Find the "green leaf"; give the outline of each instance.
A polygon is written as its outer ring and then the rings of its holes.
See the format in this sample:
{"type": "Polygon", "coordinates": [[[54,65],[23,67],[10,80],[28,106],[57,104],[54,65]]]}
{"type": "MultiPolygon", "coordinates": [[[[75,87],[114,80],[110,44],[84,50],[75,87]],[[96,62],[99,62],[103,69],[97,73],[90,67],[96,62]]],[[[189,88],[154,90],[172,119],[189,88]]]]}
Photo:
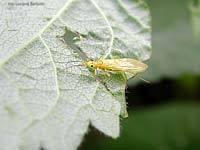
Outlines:
{"type": "Polygon", "coordinates": [[[198,42],[200,38],[200,25],[199,27],[200,23],[200,0],[194,0],[193,3],[190,4],[191,21],[193,32],[194,37],[198,42]]]}
{"type": "MultiPolygon", "coordinates": [[[[149,66],[148,70],[144,73],[142,75],[143,78],[151,82],[157,81],[164,78],[176,78],[186,74],[190,74],[199,75],[200,71],[199,67],[200,65],[200,42],[194,41],[191,25],[189,8],[188,4],[190,4],[190,0],[159,0],[161,1],[155,0],[148,1],[153,19],[152,20],[153,27],[152,36],[152,45],[153,51],[151,59],[147,63],[149,66]]],[[[130,84],[136,82],[135,78],[130,84]]],[[[138,81],[143,82],[138,79],[138,81]]]]}
{"type": "MultiPolygon", "coordinates": [[[[179,149],[183,150],[194,149],[199,149],[200,147],[199,141],[200,137],[200,132],[199,128],[200,124],[200,104],[195,104],[189,103],[191,104],[178,103],[180,104],[169,104],[164,106],[158,107],[154,107],[150,109],[141,111],[132,112],[130,116],[127,120],[123,121],[122,126],[123,131],[120,138],[117,140],[112,140],[97,136],[95,136],[96,134],[91,135],[86,139],[86,143],[83,145],[82,149],[92,150],[93,149],[99,150],[106,149],[138,149],[147,150],[152,149],[157,150],[161,149],[170,150],[175,150],[179,149]]],[[[178,101],[183,101],[182,99],[178,101]]]]}
{"type": "MultiPolygon", "coordinates": [[[[42,147],[46,149],[66,149],[71,150],[77,148],[88,129],[89,123],[105,134],[114,138],[119,137],[120,121],[119,114],[123,117],[127,117],[126,105],[124,93],[126,82],[122,75],[118,74],[112,74],[111,79],[104,84],[95,80],[91,71],[84,67],[77,66],[69,67],[77,64],[71,61],[83,61],[87,57],[97,59],[101,56],[111,58],[116,56],[135,58],[142,61],[149,59],[151,51],[150,38],[150,20],[148,8],[143,2],[136,0],[126,0],[122,1],[116,0],[68,0],[63,6],[52,18],[46,25],[40,23],[37,17],[42,18],[43,10],[47,6],[38,6],[35,11],[31,6],[27,6],[26,9],[34,10],[37,14],[34,18],[32,12],[32,22],[28,22],[29,15],[22,14],[21,19],[12,18],[6,19],[10,12],[16,14],[24,12],[25,6],[16,5],[11,7],[6,3],[2,5],[0,13],[5,9],[3,30],[6,30],[5,34],[1,34],[1,45],[2,49],[6,48],[0,55],[2,59],[0,61],[0,85],[2,90],[0,92],[0,149],[38,149],[42,147]],[[10,35],[13,31],[8,30],[7,21],[11,28],[15,28],[19,33],[15,35],[10,35]],[[12,47],[4,42],[7,41],[18,41],[12,43],[12,47]],[[39,26],[36,31],[35,24],[39,26]],[[33,32],[25,32],[23,30],[33,32]],[[64,43],[61,39],[62,36],[64,43]]],[[[103,72],[99,72],[99,77],[104,80],[105,76],[103,72]]],[[[51,4],[55,11],[58,7],[51,4]]]]}

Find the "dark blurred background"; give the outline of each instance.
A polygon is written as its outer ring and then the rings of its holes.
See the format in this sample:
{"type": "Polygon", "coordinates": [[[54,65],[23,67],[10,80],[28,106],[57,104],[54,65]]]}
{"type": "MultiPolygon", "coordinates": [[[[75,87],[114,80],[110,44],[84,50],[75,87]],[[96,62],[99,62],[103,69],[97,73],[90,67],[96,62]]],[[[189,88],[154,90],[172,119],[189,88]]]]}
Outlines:
{"type": "Polygon", "coordinates": [[[152,17],[152,49],[153,51],[151,60],[148,61],[149,67],[148,71],[140,76],[152,83],[149,84],[135,78],[128,83],[128,88],[126,94],[128,105],[129,118],[121,119],[121,137],[115,140],[106,137],[95,129],[91,127],[82,144],[79,149],[82,150],[114,150],[123,149],[130,150],[134,149],[139,150],[150,150],[174,150],[178,149],[185,150],[200,150],[200,35],[198,35],[200,30],[200,0],[146,0],[150,8],[152,17]]]}

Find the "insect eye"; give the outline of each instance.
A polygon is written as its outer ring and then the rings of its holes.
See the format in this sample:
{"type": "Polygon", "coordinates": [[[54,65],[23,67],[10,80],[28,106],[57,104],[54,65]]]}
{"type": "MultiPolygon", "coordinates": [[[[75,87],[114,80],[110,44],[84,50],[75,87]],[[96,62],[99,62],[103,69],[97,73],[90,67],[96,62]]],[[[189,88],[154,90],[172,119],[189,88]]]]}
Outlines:
{"type": "Polygon", "coordinates": [[[93,65],[90,66],[93,67],[93,65]]]}

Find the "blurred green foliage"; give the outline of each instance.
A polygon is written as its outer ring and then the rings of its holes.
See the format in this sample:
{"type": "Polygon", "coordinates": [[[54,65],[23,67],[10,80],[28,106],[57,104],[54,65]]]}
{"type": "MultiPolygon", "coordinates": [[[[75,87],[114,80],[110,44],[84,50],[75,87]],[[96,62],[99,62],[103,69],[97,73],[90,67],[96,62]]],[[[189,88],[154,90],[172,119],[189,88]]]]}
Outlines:
{"type": "Polygon", "coordinates": [[[191,18],[191,22],[193,29],[193,33],[194,37],[197,41],[198,43],[200,39],[200,0],[193,0],[190,5],[191,18]]]}
{"type": "Polygon", "coordinates": [[[100,150],[120,150],[124,149],[129,150],[129,149],[144,150],[174,150],[178,149],[185,150],[191,150],[189,149],[195,150],[200,149],[200,130],[196,130],[200,128],[200,104],[194,105],[196,104],[188,104],[181,103],[177,104],[172,104],[160,107],[154,107],[141,112],[140,111],[136,112],[132,111],[129,118],[122,121],[122,127],[121,129],[122,133],[120,138],[116,140],[109,139],[102,136],[100,137],[98,132],[93,132],[84,144],[84,150],[93,150],[91,149],[100,150]]]}
{"type": "MultiPolygon", "coordinates": [[[[192,0],[146,0],[148,3],[151,11],[152,19],[152,29],[153,27],[152,36],[152,58],[146,63],[150,66],[147,71],[141,75],[143,78],[152,82],[168,77],[169,78],[176,78],[183,75],[187,74],[191,74],[200,75],[200,42],[195,41],[193,37],[193,30],[192,32],[193,27],[191,22],[190,5],[192,2],[192,0]]],[[[130,85],[138,81],[138,79],[134,79],[130,81],[130,85]]]]}

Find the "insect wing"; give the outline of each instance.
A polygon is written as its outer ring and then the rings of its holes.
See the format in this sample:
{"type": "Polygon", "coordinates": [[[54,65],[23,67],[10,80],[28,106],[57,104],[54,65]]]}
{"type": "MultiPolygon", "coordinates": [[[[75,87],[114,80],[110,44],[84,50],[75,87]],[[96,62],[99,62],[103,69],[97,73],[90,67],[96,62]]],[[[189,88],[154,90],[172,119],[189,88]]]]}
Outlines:
{"type": "Polygon", "coordinates": [[[123,58],[121,59],[116,59],[104,60],[104,65],[109,69],[107,70],[118,71],[125,72],[136,73],[143,72],[145,69],[146,71],[147,65],[139,61],[133,59],[127,58],[123,58]]]}

